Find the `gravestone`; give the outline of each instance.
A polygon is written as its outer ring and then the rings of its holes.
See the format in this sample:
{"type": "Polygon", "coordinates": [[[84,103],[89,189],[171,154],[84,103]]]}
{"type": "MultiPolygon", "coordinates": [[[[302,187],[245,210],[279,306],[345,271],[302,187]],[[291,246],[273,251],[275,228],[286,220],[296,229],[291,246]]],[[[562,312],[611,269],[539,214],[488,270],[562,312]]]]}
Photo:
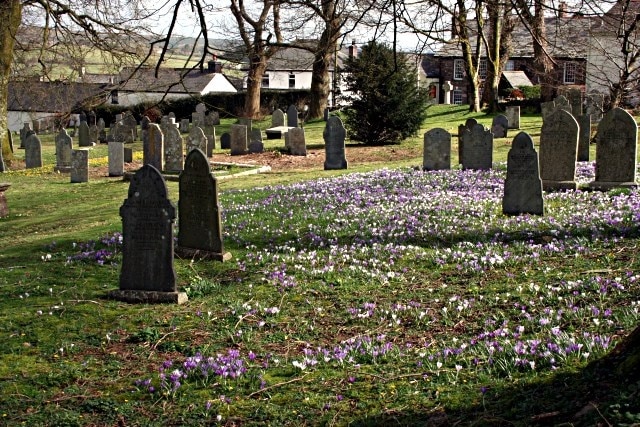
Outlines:
{"type": "Polygon", "coordinates": [[[184,155],[183,150],[184,143],[180,131],[174,126],[168,126],[167,132],[164,136],[164,167],[163,171],[174,172],[178,172],[183,170],[184,155]]]}
{"type": "Polygon", "coordinates": [[[571,111],[570,111],[573,116],[576,117],[583,115],[582,106],[582,94],[580,90],[575,88],[573,88],[568,91],[567,96],[571,111]]]}
{"type": "Polygon", "coordinates": [[[124,143],[112,141],[108,143],[108,170],[109,176],[116,177],[124,175],[124,143]]]}
{"type": "Polygon", "coordinates": [[[493,118],[492,123],[491,130],[495,138],[503,138],[507,137],[507,135],[509,124],[508,118],[505,115],[499,114],[493,118]]]}
{"type": "Polygon", "coordinates": [[[216,135],[215,128],[212,126],[207,126],[203,131],[205,134],[207,141],[206,155],[209,157],[213,156],[213,150],[215,149],[216,145],[216,135]]]}
{"type": "Polygon", "coordinates": [[[591,116],[587,114],[585,114],[575,117],[578,123],[579,127],[579,137],[577,159],[579,161],[589,161],[590,154],[591,128],[591,116]]]}
{"type": "Polygon", "coordinates": [[[289,139],[289,147],[291,155],[302,156],[306,156],[307,154],[306,144],[305,137],[305,133],[303,128],[291,128],[287,134],[289,139]]]}
{"type": "Polygon", "coordinates": [[[508,154],[506,178],[504,184],[504,192],[502,202],[502,210],[504,214],[509,215],[530,214],[543,215],[544,209],[542,182],[540,174],[538,154],[535,150],[532,138],[526,132],[521,132],[516,135],[508,154]]]}
{"type": "Polygon", "coordinates": [[[137,121],[131,112],[126,112],[123,116],[122,120],[122,124],[124,125],[125,138],[125,142],[130,142],[126,140],[130,137],[132,138],[132,142],[138,139],[137,121]]]}
{"type": "Polygon", "coordinates": [[[220,125],[220,117],[218,112],[216,111],[210,111],[207,115],[205,119],[207,125],[210,126],[216,126],[220,125]]]}
{"type": "Polygon", "coordinates": [[[250,131],[252,128],[252,118],[240,117],[237,120],[237,124],[243,125],[246,126],[248,131],[250,131]]]}
{"type": "Polygon", "coordinates": [[[73,183],[83,183],[88,182],[89,178],[89,151],[86,149],[79,149],[75,150],[72,150],[71,159],[70,182],[73,183]]]}
{"type": "Polygon", "coordinates": [[[186,145],[185,149],[187,153],[191,152],[194,149],[198,149],[204,152],[207,152],[207,139],[202,129],[198,126],[193,126],[190,130],[186,140],[186,145]]]}
{"type": "Polygon", "coordinates": [[[424,134],[423,155],[423,170],[445,170],[451,168],[451,134],[443,128],[433,128],[424,134]]]}
{"type": "Polygon", "coordinates": [[[590,93],[586,98],[586,109],[585,114],[590,115],[592,123],[599,123],[603,116],[604,110],[604,96],[599,93],[590,93]]]}
{"type": "Polygon", "coordinates": [[[324,170],[347,169],[348,165],[345,154],[345,145],[346,131],[342,122],[338,116],[331,116],[327,121],[323,134],[323,138],[325,142],[325,155],[324,170]]]}
{"type": "Polygon", "coordinates": [[[188,133],[189,131],[189,126],[190,124],[189,119],[182,119],[180,122],[180,130],[179,128],[180,133],[188,133]]]}
{"type": "Polygon", "coordinates": [[[193,149],[187,156],[184,169],[180,174],[179,181],[178,223],[179,227],[178,242],[175,253],[184,258],[197,259],[212,259],[220,261],[225,261],[231,259],[231,254],[224,250],[222,238],[222,228],[220,210],[218,202],[218,188],[217,181],[211,172],[208,160],[204,153],[198,149],[193,149]]]}
{"type": "Polygon", "coordinates": [[[463,153],[464,137],[465,131],[471,129],[478,124],[477,119],[470,118],[465,121],[465,124],[458,125],[458,163],[461,164],[463,163],[463,153]]]}
{"type": "Polygon", "coordinates": [[[520,129],[520,106],[507,106],[505,114],[508,120],[508,129],[520,129]]]}
{"type": "Polygon", "coordinates": [[[25,141],[29,134],[32,130],[30,122],[24,122],[23,126],[24,127],[20,129],[20,144],[19,148],[24,149],[25,147],[25,141]]]}
{"type": "Polygon", "coordinates": [[[80,122],[80,126],[78,126],[78,146],[83,147],[90,147],[94,144],[91,141],[91,137],[89,134],[89,126],[85,120],[84,122],[80,122]]]}
{"type": "Polygon", "coordinates": [[[230,149],[231,147],[231,136],[229,133],[225,132],[220,136],[220,141],[221,149],[230,149]]]}
{"type": "Polygon", "coordinates": [[[97,122],[96,121],[97,117],[95,111],[91,110],[87,115],[88,123],[90,127],[95,125],[96,126],[97,126],[97,122]]]}
{"type": "Polygon", "coordinates": [[[56,154],[56,165],[54,168],[55,171],[67,173],[71,171],[71,156],[73,148],[72,138],[68,134],[65,128],[62,128],[55,138],[56,154]]]}
{"type": "Polygon", "coordinates": [[[195,115],[196,116],[192,115],[192,118],[196,118],[194,119],[192,124],[195,126],[199,126],[201,127],[205,125],[206,106],[204,103],[200,103],[196,105],[195,109],[196,109],[195,115]]]}
{"type": "Polygon", "coordinates": [[[247,126],[243,125],[235,124],[230,127],[231,140],[230,145],[231,155],[240,155],[245,154],[248,150],[247,126]]]}
{"type": "MultiPolygon", "coordinates": [[[[118,290],[108,292],[111,298],[134,303],[184,303],[188,299],[185,293],[177,292],[176,275],[174,267],[174,243],[173,232],[176,215],[176,209],[169,199],[166,183],[160,172],[150,164],[146,164],[133,175],[129,188],[128,197],[120,209],[120,215],[122,219],[122,264],[118,290]]],[[[152,131],[154,125],[150,125],[150,131],[152,131]]]]}
{"type": "Polygon", "coordinates": [[[25,154],[25,166],[27,169],[32,168],[38,168],[43,166],[42,157],[42,150],[41,141],[35,133],[31,133],[30,135],[26,137],[24,144],[25,154]]]}
{"type": "Polygon", "coordinates": [[[105,121],[102,117],[100,118],[99,118],[97,122],[97,126],[99,130],[104,130],[106,126],[105,121]]]}
{"type": "Polygon", "coordinates": [[[290,127],[298,127],[298,111],[295,105],[291,104],[288,108],[287,113],[287,126],[290,127]]]}
{"type": "Polygon", "coordinates": [[[0,218],[6,217],[10,214],[9,213],[8,205],[5,193],[6,191],[11,185],[10,183],[1,183],[0,181],[0,218]]]}
{"type": "Polygon", "coordinates": [[[154,123],[150,123],[148,131],[148,143],[143,146],[143,164],[152,166],[156,169],[161,171],[164,170],[164,136],[159,126],[154,123]]]}
{"type": "Polygon", "coordinates": [[[272,123],[271,127],[274,127],[285,126],[285,120],[283,111],[279,109],[276,109],[272,114],[272,123]]]}
{"type": "Polygon", "coordinates": [[[264,146],[262,138],[262,134],[260,129],[252,129],[249,136],[249,144],[248,149],[250,153],[262,153],[264,150],[264,146]]]}
{"type": "Polygon", "coordinates": [[[169,118],[173,118],[175,122],[176,117],[177,118],[175,113],[173,112],[169,112],[167,116],[169,118]]]}
{"type": "Polygon", "coordinates": [[[123,148],[124,154],[124,162],[127,163],[132,163],[133,161],[133,149],[129,147],[125,147],[123,148]]]}
{"type": "Polygon", "coordinates": [[[493,152],[493,133],[480,124],[476,124],[470,129],[463,130],[463,136],[462,169],[468,169],[487,170],[492,168],[493,152]]]}
{"type": "Polygon", "coordinates": [[[555,111],[556,106],[554,101],[549,101],[547,102],[541,102],[540,104],[542,117],[543,121],[554,111],[555,111]]]}
{"type": "Polygon", "coordinates": [[[540,138],[539,158],[540,162],[540,173],[544,191],[565,190],[575,190],[577,186],[575,174],[577,157],[579,126],[574,117],[567,111],[559,108],[548,116],[543,123],[540,138]]]}
{"type": "Polygon", "coordinates": [[[98,131],[98,142],[101,144],[106,144],[108,141],[106,130],[103,128],[98,131]]]}
{"type": "Polygon", "coordinates": [[[143,116],[140,123],[141,133],[141,140],[143,144],[143,147],[148,141],[148,129],[151,122],[151,121],[147,115],[143,116]]]}
{"type": "Polygon", "coordinates": [[[97,144],[98,142],[99,130],[96,124],[89,126],[89,139],[92,144],[97,144]]]}
{"type": "Polygon", "coordinates": [[[559,109],[572,113],[572,109],[571,105],[569,101],[565,96],[561,95],[557,97],[556,97],[554,101],[554,105],[556,110],[559,109]]]}
{"type": "Polygon", "coordinates": [[[606,190],[619,187],[637,187],[636,175],[637,163],[637,125],[634,118],[626,111],[620,108],[615,108],[606,113],[598,125],[596,137],[596,159],[595,180],[589,184],[590,188],[598,190],[606,190]]]}
{"type": "Polygon", "coordinates": [[[79,119],[80,123],[87,123],[87,116],[85,112],[83,111],[79,113],[79,119]]]}

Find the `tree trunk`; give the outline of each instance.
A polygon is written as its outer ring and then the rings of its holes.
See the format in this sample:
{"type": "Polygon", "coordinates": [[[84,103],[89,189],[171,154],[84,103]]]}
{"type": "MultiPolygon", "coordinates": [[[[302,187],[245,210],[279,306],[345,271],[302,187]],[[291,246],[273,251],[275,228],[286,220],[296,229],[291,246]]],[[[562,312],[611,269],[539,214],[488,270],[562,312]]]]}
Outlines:
{"type": "Polygon", "coordinates": [[[309,111],[308,119],[313,119],[323,117],[325,108],[328,106],[328,99],[331,90],[330,85],[330,80],[329,69],[331,62],[332,52],[322,49],[315,53],[312,71],[311,91],[309,111]]]}
{"type": "Polygon", "coordinates": [[[2,149],[4,159],[9,159],[11,155],[8,142],[8,129],[7,106],[8,84],[10,77],[10,73],[13,56],[14,43],[17,30],[21,22],[21,17],[22,7],[21,0],[3,0],[0,4],[0,36],[0,149],[2,149]]]}
{"type": "Polygon", "coordinates": [[[499,97],[498,89],[501,72],[501,57],[500,53],[502,44],[502,7],[498,2],[492,1],[488,3],[490,32],[487,51],[487,75],[485,83],[485,99],[488,109],[487,113],[495,113],[499,111],[499,107],[498,103],[499,97]]]}
{"type": "Polygon", "coordinates": [[[541,101],[549,101],[553,99],[555,95],[554,90],[552,73],[554,66],[547,52],[548,48],[544,16],[546,0],[536,0],[535,5],[533,18],[531,24],[533,38],[534,58],[534,65],[541,87],[541,101]]]}
{"type": "Polygon", "coordinates": [[[243,116],[249,118],[256,119],[260,118],[260,102],[262,78],[266,69],[266,58],[257,55],[256,58],[252,58],[247,78],[247,88],[243,116]]]}

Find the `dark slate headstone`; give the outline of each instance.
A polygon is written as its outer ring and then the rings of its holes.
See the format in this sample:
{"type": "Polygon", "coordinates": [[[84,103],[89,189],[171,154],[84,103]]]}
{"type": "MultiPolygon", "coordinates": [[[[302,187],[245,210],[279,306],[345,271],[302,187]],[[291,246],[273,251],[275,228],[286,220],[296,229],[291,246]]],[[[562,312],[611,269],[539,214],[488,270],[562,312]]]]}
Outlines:
{"type": "Polygon", "coordinates": [[[505,110],[505,115],[508,120],[508,129],[520,129],[520,106],[507,106],[505,110]]]}
{"type": "Polygon", "coordinates": [[[348,163],[345,154],[345,145],[346,131],[342,122],[338,116],[330,116],[323,132],[323,136],[325,143],[325,155],[324,170],[343,169],[348,169],[348,163]]]}
{"type": "Polygon", "coordinates": [[[156,303],[163,302],[182,303],[187,300],[186,294],[177,292],[176,275],[174,268],[174,243],[173,232],[176,215],[175,207],[168,198],[167,186],[160,172],[153,165],[146,164],[133,175],[127,197],[120,209],[123,227],[122,235],[123,243],[119,290],[109,292],[109,297],[135,303],[156,303]]]}
{"type": "Polygon", "coordinates": [[[636,175],[637,163],[637,139],[638,129],[634,118],[626,111],[620,108],[614,108],[604,115],[597,128],[596,141],[596,161],[595,180],[589,184],[592,189],[605,190],[618,187],[637,187],[636,175]]]}
{"type": "Polygon", "coordinates": [[[137,122],[132,112],[127,111],[123,116],[122,123],[125,128],[125,136],[126,134],[125,142],[130,142],[126,140],[131,137],[133,142],[138,139],[137,122]]]}
{"type": "Polygon", "coordinates": [[[443,128],[434,128],[424,134],[423,155],[423,170],[445,170],[451,168],[451,134],[443,128]]]}
{"type": "Polygon", "coordinates": [[[209,126],[202,130],[205,134],[207,141],[206,153],[207,157],[212,157],[213,155],[213,150],[215,149],[216,145],[216,132],[214,127],[213,126],[209,126]]]}
{"type": "Polygon", "coordinates": [[[20,144],[19,148],[25,149],[25,143],[26,139],[28,136],[30,131],[32,131],[31,124],[30,122],[24,122],[23,126],[24,127],[20,129],[20,144]]]}
{"type": "Polygon", "coordinates": [[[208,125],[212,126],[216,126],[220,125],[220,116],[218,112],[216,111],[210,111],[207,115],[206,119],[208,123],[208,125]]]}
{"type": "Polygon", "coordinates": [[[458,125],[458,163],[461,164],[463,163],[463,156],[464,136],[466,131],[471,129],[478,124],[477,119],[470,118],[465,121],[465,124],[458,125]]]}
{"type": "Polygon", "coordinates": [[[526,132],[520,132],[514,139],[508,154],[507,165],[507,174],[504,185],[504,193],[502,203],[502,210],[504,214],[509,215],[531,214],[538,215],[544,215],[544,206],[542,186],[542,181],[540,177],[538,155],[535,150],[532,138],[526,132]]]}
{"type": "Polygon", "coordinates": [[[220,261],[225,261],[231,259],[231,254],[225,251],[223,246],[221,217],[218,201],[218,188],[217,181],[211,172],[208,160],[204,153],[198,149],[193,149],[187,156],[184,169],[180,174],[179,181],[179,203],[178,207],[179,219],[178,245],[175,253],[184,258],[197,259],[212,259],[220,261]]]}
{"type": "Polygon", "coordinates": [[[124,143],[112,141],[108,143],[108,170],[109,176],[116,177],[124,175],[124,143]]]}
{"type": "Polygon", "coordinates": [[[287,126],[290,127],[298,127],[298,111],[295,105],[291,104],[288,108],[287,113],[287,126]]]}
{"type": "Polygon", "coordinates": [[[27,169],[32,168],[38,168],[43,166],[42,157],[42,150],[41,141],[35,133],[31,133],[30,135],[26,137],[24,144],[25,152],[25,165],[27,169]]]}
{"type": "Polygon", "coordinates": [[[569,104],[571,109],[571,112],[574,117],[578,117],[583,115],[582,106],[582,93],[579,89],[573,88],[568,91],[567,95],[569,104]]]}
{"type": "Polygon", "coordinates": [[[242,155],[247,153],[248,149],[248,143],[247,126],[243,125],[235,124],[230,126],[231,143],[230,145],[231,155],[242,155]]]}
{"type": "Polygon", "coordinates": [[[272,123],[271,127],[274,127],[285,126],[285,122],[283,110],[277,109],[272,113],[272,123]]]}
{"type": "Polygon", "coordinates": [[[578,144],[578,123],[570,113],[563,109],[558,108],[545,119],[542,126],[540,138],[540,173],[544,191],[565,190],[575,190],[577,185],[575,176],[578,144]]]}
{"type": "Polygon", "coordinates": [[[143,147],[147,142],[148,144],[148,132],[149,126],[151,123],[151,121],[147,115],[143,116],[140,123],[141,133],[140,137],[143,144],[143,147]]]}
{"type": "Polygon", "coordinates": [[[574,117],[577,119],[579,126],[579,138],[577,160],[580,161],[589,161],[590,153],[591,129],[591,116],[586,114],[580,116],[574,117]]]}
{"type": "Polygon", "coordinates": [[[463,169],[470,169],[487,170],[492,168],[493,152],[493,134],[481,124],[477,124],[470,129],[463,130],[463,140],[462,165],[463,169]]]}
{"type": "Polygon", "coordinates": [[[248,149],[250,153],[262,153],[264,150],[264,145],[262,139],[262,134],[260,129],[252,129],[249,137],[250,139],[248,149]]]}
{"type": "Polygon", "coordinates": [[[72,139],[67,133],[66,129],[62,128],[55,138],[56,154],[56,165],[54,168],[55,171],[62,172],[70,172],[71,168],[71,158],[73,147],[72,139]]]}
{"type": "Polygon", "coordinates": [[[303,156],[307,155],[306,143],[305,138],[305,133],[303,128],[291,128],[287,134],[289,142],[290,155],[303,156]]]}
{"type": "Polygon", "coordinates": [[[132,163],[133,161],[133,149],[129,147],[125,147],[123,148],[124,152],[124,162],[127,163],[132,163]]]}
{"type": "Polygon", "coordinates": [[[188,133],[189,131],[190,122],[189,119],[188,119],[184,118],[186,119],[181,119],[180,123],[179,128],[180,133],[188,133]]]}
{"type": "Polygon", "coordinates": [[[225,132],[220,136],[220,141],[221,149],[230,149],[231,147],[231,136],[229,133],[225,132]]]}
{"type": "Polygon", "coordinates": [[[90,138],[90,132],[89,127],[86,121],[81,121],[81,122],[78,128],[78,145],[81,147],[89,147],[94,145],[90,138]]]}
{"type": "Polygon", "coordinates": [[[71,159],[70,182],[73,183],[84,183],[89,181],[89,151],[86,149],[78,149],[76,150],[72,150],[71,159]]]}
{"type": "Polygon", "coordinates": [[[147,165],[151,165],[155,168],[162,171],[164,168],[164,137],[160,128],[157,124],[151,123],[148,130],[148,143],[143,145],[143,164],[147,165]]]}
{"type": "Polygon", "coordinates": [[[509,123],[508,119],[505,115],[499,114],[493,117],[491,130],[495,138],[502,138],[507,137],[508,127],[509,129],[509,123]]]}

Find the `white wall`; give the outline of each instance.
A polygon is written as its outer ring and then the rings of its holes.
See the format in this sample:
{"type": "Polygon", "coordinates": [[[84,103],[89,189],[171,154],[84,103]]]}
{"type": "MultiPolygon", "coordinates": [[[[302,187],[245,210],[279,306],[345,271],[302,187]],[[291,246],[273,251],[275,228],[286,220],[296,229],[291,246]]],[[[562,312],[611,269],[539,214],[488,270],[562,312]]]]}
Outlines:
{"type": "Polygon", "coordinates": [[[8,127],[11,132],[16,132],[23,128],[25,122],[31,123],[32,130],[33,128],[33,122],[47,118],[53,118],[58,114],[49,112],[32,112],[12,111],[8,111],[7,115],[8,121],[8,127]]]}

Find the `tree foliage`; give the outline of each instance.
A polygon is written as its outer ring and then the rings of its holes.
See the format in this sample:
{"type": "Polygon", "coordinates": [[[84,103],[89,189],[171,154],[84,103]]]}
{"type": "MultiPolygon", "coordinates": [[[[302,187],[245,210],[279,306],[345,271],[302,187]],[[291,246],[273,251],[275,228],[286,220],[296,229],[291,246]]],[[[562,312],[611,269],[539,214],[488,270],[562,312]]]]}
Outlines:
{"type": "Polygon", "coordinates": [[[387,46],[373,41],[363,47],[360,55],[351,57],[346,63],[345,72],[345,82],[350,94],[345,97],[351,104],[346,111],[346,125],[349,129],[351,138],[369,145],[377,145],[397,143],[408,137],[417,133],[427,114],[428,98],[426,90],[418,86],[415,68],[410,65],[404,56],[397,54],[387,46]]]}

